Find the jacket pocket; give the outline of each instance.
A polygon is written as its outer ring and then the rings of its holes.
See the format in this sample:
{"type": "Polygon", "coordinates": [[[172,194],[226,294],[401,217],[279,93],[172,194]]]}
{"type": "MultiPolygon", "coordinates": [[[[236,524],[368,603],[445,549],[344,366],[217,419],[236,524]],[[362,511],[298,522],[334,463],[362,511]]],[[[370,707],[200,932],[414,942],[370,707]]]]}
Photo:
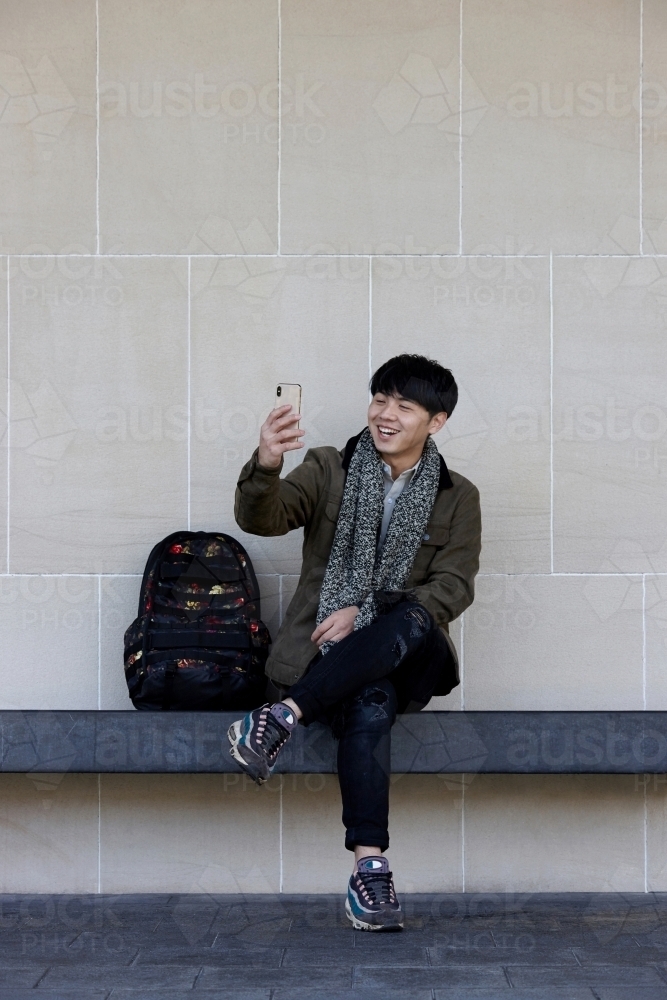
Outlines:
{"type": "Polygon", "coordinates": [[[437,551],[448,543],[450,534],[449,524],[429,522],[426,527],[418,550],[415,558],[410,576],[410,585],[414,586],[423,582],[427,575],[429,567],[437,551]]]}
{"type": "Polygon", "coordinates": [[[430,546],[441,547],[448,543],[450,532],[449,523],[429,522],[422,537],[422,546],[430,546]]]}
{"type": "Polygon", "coordinates": [[[324,508],[324,513],[327,519],[335,524],[337,523],[340,508],[342,501],[342,497],[336,496],[332,494],[327,494],[327,501],[324,508]]]}
{"type": "Polygon", "coordinates": [[[307,526],[306,543],[304,550],[304,560],[312,567],[314,558],[317,563],[322,563],[326,567],[335,534],[340,504],[340,500],[327,493],[325,501],[318,509],[311,524],[307,526]]]}

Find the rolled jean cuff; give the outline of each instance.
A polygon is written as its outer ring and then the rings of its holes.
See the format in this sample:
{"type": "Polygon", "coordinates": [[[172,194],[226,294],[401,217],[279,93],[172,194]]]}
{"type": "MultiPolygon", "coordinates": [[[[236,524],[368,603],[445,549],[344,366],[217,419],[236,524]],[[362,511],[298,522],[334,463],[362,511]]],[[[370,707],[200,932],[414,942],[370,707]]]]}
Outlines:
{"type": "Polygon", "coordinates": [[[345,848],[350,851],[354,851],[355,847],[359,845],[368,847],[373,846],[377,847],[383,852],[387,850],[389,846],[389,836],[387,830],[381,831],[376,827],[368,826],[369,827],[360,826],[351,828],[346,831],[345,842],[345,848]]]}

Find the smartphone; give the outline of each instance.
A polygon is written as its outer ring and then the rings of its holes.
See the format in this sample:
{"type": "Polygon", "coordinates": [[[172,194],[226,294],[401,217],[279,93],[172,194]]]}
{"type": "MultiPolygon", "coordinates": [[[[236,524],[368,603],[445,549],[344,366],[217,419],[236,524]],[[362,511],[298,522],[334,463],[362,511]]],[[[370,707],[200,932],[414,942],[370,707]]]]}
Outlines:
{"type": "MultiPolygon", "coordinates": [[[[297,413],[301,413],[301,398],[302,388],[300,384],[281,383],[277,385],[275,406],[278,407],[289,403],[292,407],[292,412],[297,413]]],[[[299,421],[295,426],[299,428],[299,421]]]]}
{"type": "Polygon", "coordinates": [[[279,407],[291,403],[293,413],[301,413],[301,395],[302,389],[300,384],[294,384],[282,383],[277,385],[275,407],[279,407]]]}

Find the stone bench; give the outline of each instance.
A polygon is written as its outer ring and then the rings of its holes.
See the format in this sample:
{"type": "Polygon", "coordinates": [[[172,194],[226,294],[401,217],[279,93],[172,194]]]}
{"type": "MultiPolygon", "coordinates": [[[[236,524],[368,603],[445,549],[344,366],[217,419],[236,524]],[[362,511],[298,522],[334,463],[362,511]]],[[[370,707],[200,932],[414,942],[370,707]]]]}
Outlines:
{"type": "MultiPolygon", "coordinates": [[[[392,772],[397,773],[667,773],[667,712],[639,711],[588,711],[576,712],[504,711],[426,712],[399,716],[392,733],[392,772]]],[[[238,772],[228,752],[227,727],[240,713],[177,712],[0,710],[1,772],[44,772],[207,773],[238,772]]],[[[328,728],[315,724],[307,728],[300,727],[280,757],[275,773],[334,773],[336,769],[336,745],[328,728]]]]}

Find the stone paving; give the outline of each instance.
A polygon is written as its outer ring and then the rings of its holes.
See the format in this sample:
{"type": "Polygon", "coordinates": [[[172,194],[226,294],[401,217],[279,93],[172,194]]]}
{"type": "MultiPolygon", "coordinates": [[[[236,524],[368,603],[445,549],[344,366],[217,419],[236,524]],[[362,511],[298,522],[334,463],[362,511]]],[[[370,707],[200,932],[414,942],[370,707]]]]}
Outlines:
{"type": "Polygon", "coordinates": [[[667,894],[581,894],[444,894],[403,896],[407,926],[402,933],[377,935],[353,931],[343,913],[343,896],[124,895],[120,896],[2,896],[0,923],[0,1000],[108,1000],[212,998],[219,1000],[484,1000],[667,1000],[667,894]]]}

